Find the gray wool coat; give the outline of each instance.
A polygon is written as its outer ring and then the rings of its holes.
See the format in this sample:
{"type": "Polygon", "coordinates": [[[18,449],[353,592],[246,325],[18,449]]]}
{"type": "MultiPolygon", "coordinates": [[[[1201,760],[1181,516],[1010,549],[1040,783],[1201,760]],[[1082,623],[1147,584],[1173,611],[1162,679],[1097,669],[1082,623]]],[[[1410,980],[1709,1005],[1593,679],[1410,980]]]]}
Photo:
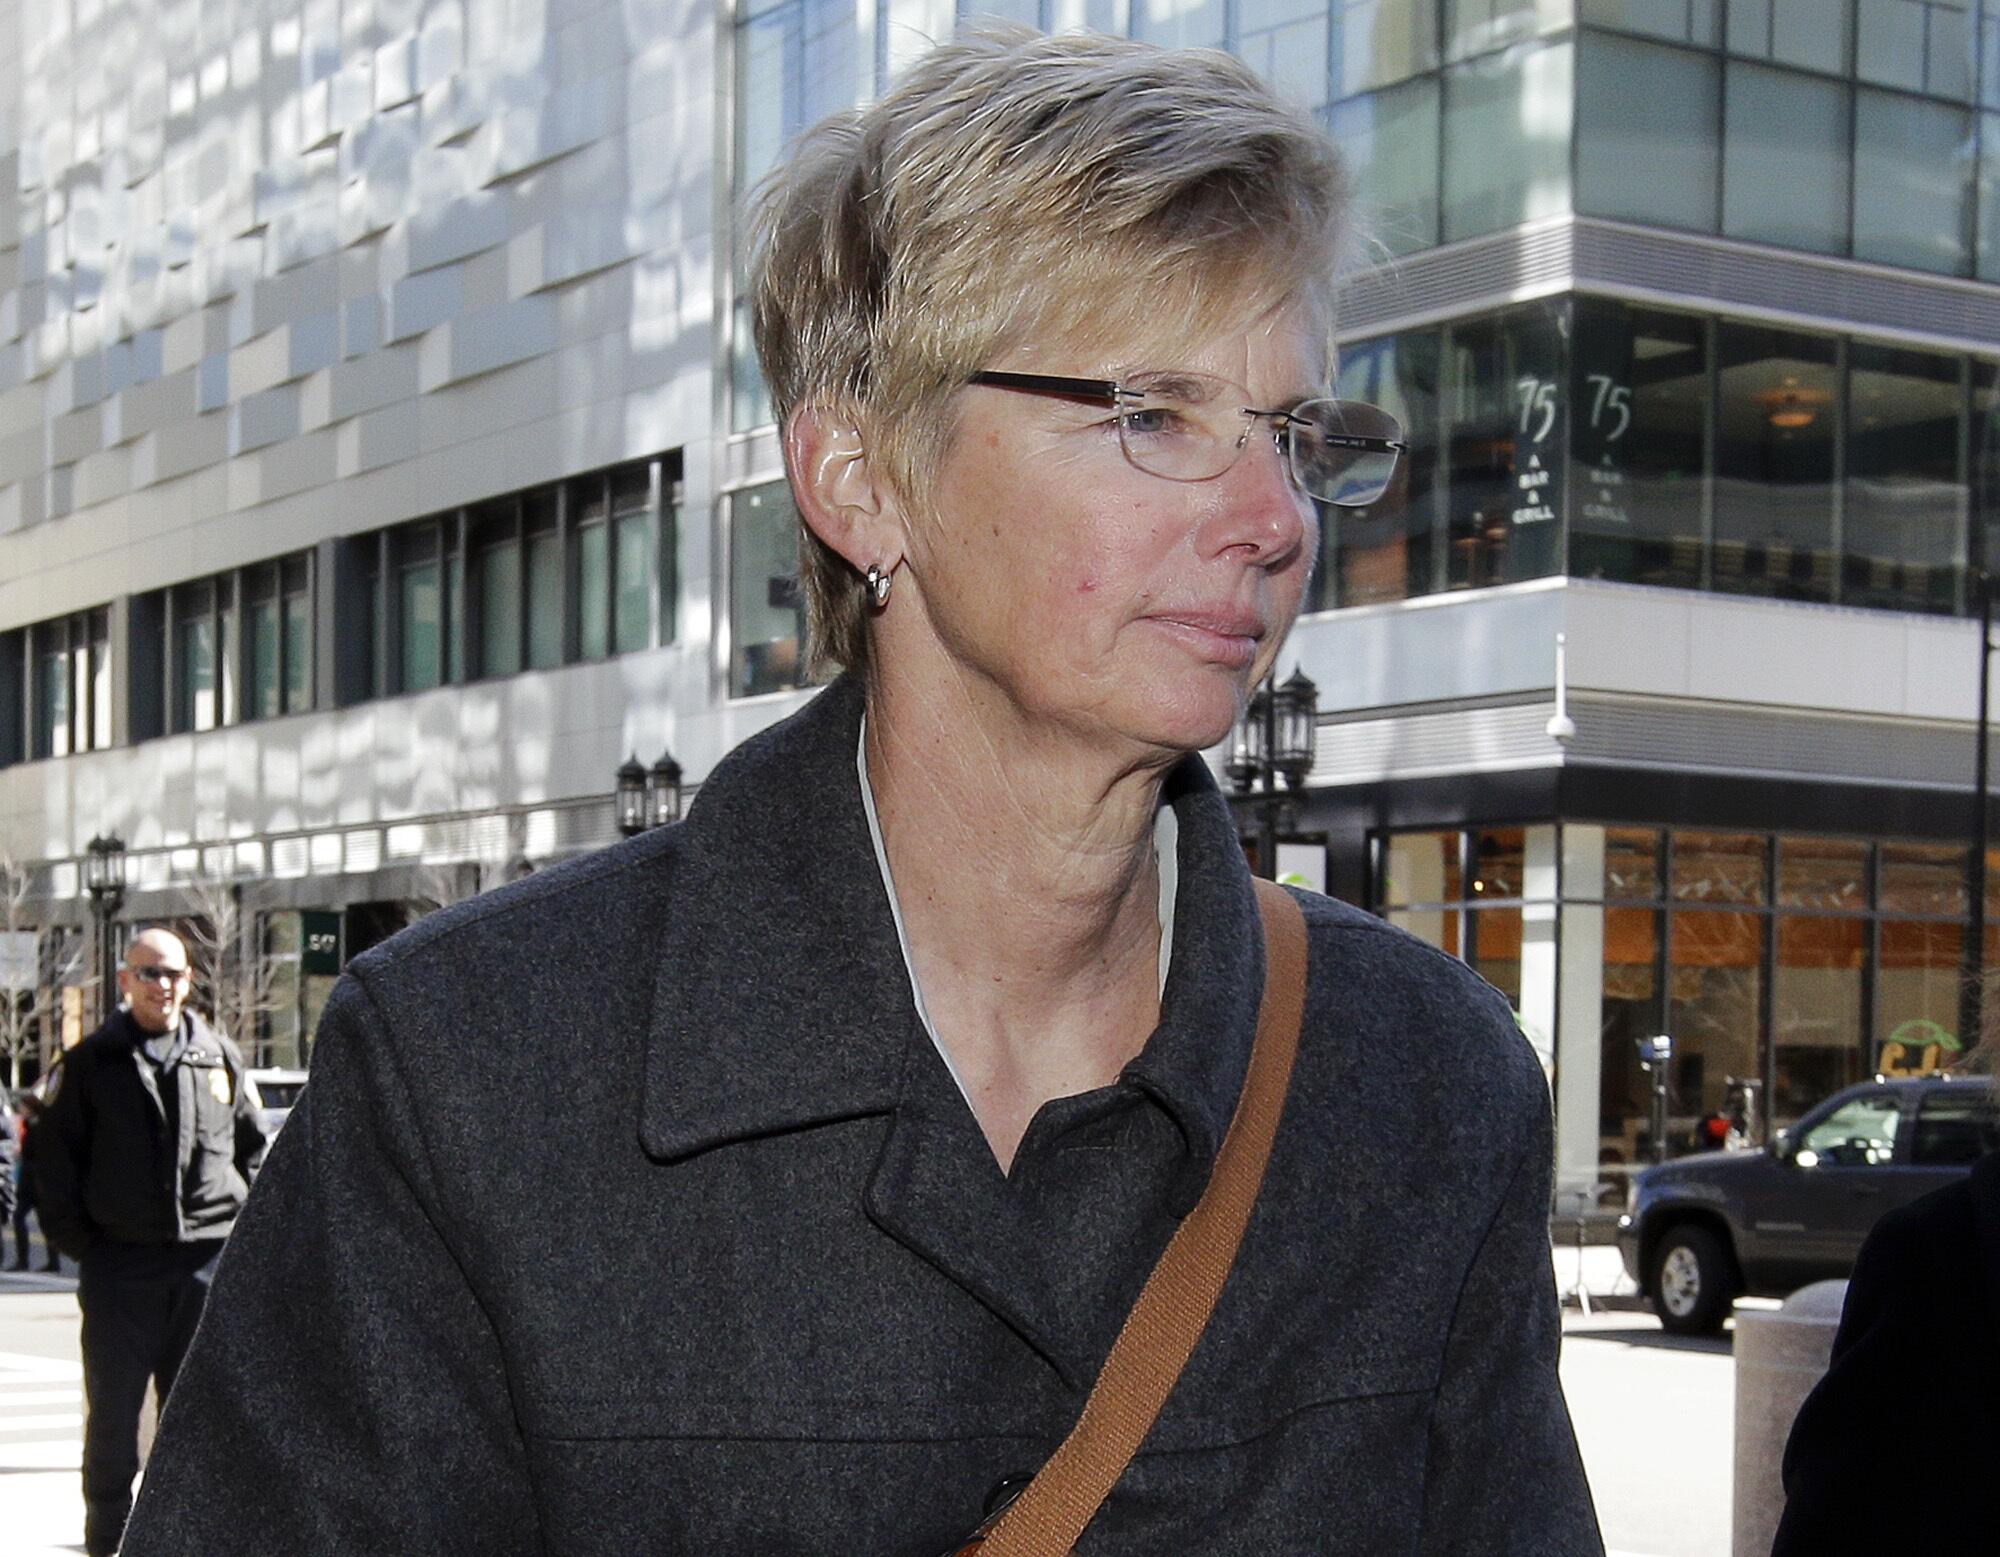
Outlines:
{"type": "MultiPolygon", "coordinates": [[[[1132,1298],[1207,1177],[1246,1067],[1262,974],[1258,919],[1231,816],[1199,761],[1173,775],[1181,867],[1172,961],[1159,1027],[1114,1086],[1045,1105],[1004,1177],[918,1019],[866,826],[854,764],[862,695],[845,679],[719,766],[685,821],[436,914],[355,962],[328,1005],[308,1085],[240,1219],[165,1417],[124,1548],[127,1557],[283,1552],[933,1557],[973,1528],[996,1481],[1035,1468],[1068,1429],[1132,1298]]],[[[1557,1378],[1558,1316],[1546,1234],[1551,1145],[1545,1080],[1501,998],[1457,961],[1345,904],[1306,894],[1312,981],[1300,1055],[1260,1202],[1213,1320],[1149,1439],[1078,1548],[1083,1554],[1598,1553],[1596,1524],[1557,1378]]]]}

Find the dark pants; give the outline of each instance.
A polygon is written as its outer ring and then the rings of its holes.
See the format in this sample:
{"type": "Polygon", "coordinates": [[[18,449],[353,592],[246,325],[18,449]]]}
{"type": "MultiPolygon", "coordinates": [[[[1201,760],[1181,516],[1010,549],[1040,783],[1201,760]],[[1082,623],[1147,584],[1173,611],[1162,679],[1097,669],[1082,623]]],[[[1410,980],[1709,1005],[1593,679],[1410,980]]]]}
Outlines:
{"type": "Polygon", "coordinates": [[[82,1472],[86,1509],[85,1548],[91,1557],[107,1557],[116,1551],[131,1507],[133,1482],[139,1467],[139,1428],[147,1382],[152,1381],[162,1407],[198,1323],[220,1239],[189,1244],[152,1246],[101,1244],[88,1250],[77,1293],[82,1314],[81,1342],[86,1404],[82,1472]]]}
{"type": "MultiPolygon", "coordinates": [[[[12,1218],[15,1246],[15,1269],[29,1269],[29,1245],[28,1222],[30,1213],[37,1210],[33,1169],[27,1168],[22,1171],[12,1211],[12,1218]]],[[[60,1257],[53,1244],[48,1242],[44,1234],[46,1249],[45,1270],[54,1271],[60,1270],[60,1257]]]]}

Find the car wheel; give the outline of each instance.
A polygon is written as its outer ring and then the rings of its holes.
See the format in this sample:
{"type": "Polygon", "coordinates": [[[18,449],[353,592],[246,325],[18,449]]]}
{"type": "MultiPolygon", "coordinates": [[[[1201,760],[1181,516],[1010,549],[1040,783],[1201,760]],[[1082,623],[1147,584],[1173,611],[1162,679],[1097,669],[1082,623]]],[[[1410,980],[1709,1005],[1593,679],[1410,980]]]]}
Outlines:
{"type": "Polygon", "coordinates": [[[1733,1296],[1733,1274],[1725,1247],[1715,1233],[1701,1225],[1685,1224],[1668,1229],[1655,1250],[1649,1289],[1652,1306],[1664,1329],[1673,1334],[1710,1336],[1720,1333],[1733,1296]]]}

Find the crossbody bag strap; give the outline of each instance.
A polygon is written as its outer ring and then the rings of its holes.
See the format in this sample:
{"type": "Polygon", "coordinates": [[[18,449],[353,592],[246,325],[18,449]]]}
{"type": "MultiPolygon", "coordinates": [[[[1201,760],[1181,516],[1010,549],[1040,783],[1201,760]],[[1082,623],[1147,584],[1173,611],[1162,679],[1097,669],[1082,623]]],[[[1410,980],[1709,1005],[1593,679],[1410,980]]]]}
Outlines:
{"type": "Polygon", "coordinates": [[[1266,950],[1265,982],[1258,1025],[1241,1095],[1202,1198],[1177,1229],[1128,1315],[1072,1430],[1026,1488],[977,1544],[978,1557],[1062,1557],[1070,1551],[1144,1440],[1205,1328],[1237,1253],[1262,1182],[1293,1069],[1304,1006],[1308,940],[1300,907],[1284,889],[1260,879],[1255,882],[1266,950]]]}

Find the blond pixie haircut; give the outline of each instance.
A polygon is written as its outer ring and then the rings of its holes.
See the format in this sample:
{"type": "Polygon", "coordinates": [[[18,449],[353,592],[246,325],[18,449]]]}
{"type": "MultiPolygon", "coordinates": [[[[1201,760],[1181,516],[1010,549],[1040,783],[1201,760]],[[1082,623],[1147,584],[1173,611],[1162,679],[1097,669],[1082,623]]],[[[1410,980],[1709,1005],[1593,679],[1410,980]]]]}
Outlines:
{"type": "MultiPolygon", "coordinates": [[[[853,419],[879,469],[904,501],[921,512],[952,440],[951,398],[970,375],[1027,342],[1188,342],[1300,300],[1330,333],[1332,283],[1348,192],[1337,153],[1311,118],[1281,102],[1247,66],[1215,50],[1172,50],[1093,34],[1047,37],[1014,27],[984,27],[933,50],[882,101],[821,120],[762,185],[754,201],[750,293],[755,342],[781,427],[807,404],[853,419]]],[[[864,584],[850,565],[802,524],[799,557],[813,673],[868,666],[869,640],[864,584]]]]}

